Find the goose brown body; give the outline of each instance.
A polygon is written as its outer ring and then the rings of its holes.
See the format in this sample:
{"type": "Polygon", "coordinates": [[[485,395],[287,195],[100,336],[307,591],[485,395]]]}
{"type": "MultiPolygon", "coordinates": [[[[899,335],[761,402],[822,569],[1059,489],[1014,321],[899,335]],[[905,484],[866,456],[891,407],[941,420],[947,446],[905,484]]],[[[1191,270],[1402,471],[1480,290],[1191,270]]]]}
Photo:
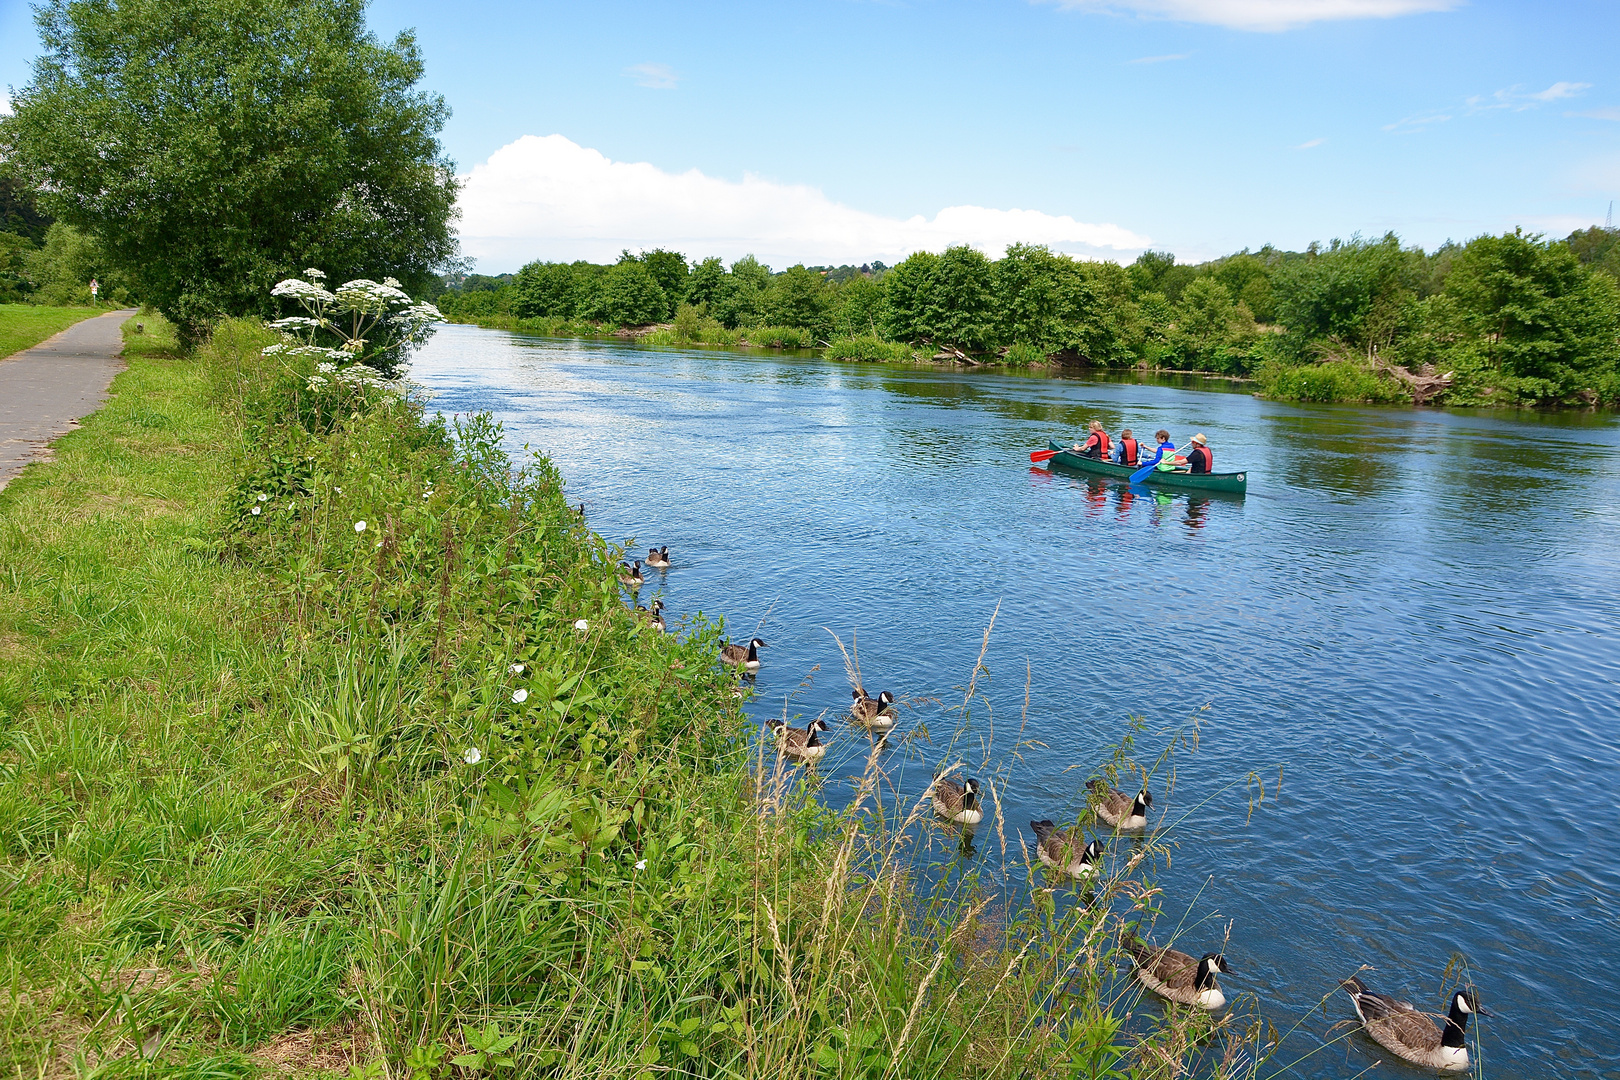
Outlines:
{"type": "Polygon", "coordinates": [[[965,825],[976,825],[983,820],[983,810],[979,800],[979,782],[973,778],[968,778],[962,783],[950,778],[935,778],[932,789],[932,805],[937,814],[954,823],[965,825]]]}
{"type": "Polygon", "coordinates": [[[1101,779],[1093,779],[1086,784],[1092,798],[1093,810],[1100,820],[1119,831],[1133,831],[1145,829],[1147,824],[1146,812],[1152,805],[1152,795],[1145,787],[1133,798],[1114,788],[1101,779]]]}
{"type": "Polygon", "coordinates": [[[1039,859],[1044,865],[1070,877],[1083,877],[1095,872],[1102,850],[1097,841],[1086,842],[1082,833],[1058,829],[1051,820],[1030,821],[1030,827],[1037,837],[1036,849],[1039,859]]]}
{"type": "Polygon", "coordinates": [[[869,698],[862,689],[856,688],[851,692],[854,699],[851,708],[851,716],[854,721],[874,731],[886,731],[893,728],[897,719],[897,710],[894,703],[894,697],[890,692],[884,691],[876,698],[869,698]]]}
{"type": "Polygon", "coordinates": [[[1468,1068],[1469,1057],[1464,1038],[1469,1015],[1477,1010],[1477,1002],[1469,991],[1458,991],[1453,994],[1450,1011],[1443,1027],[1409,1003],[1369,990],[1358,978],[1350,977],[1340,984],[1351,997],[1364,1031],[1385,1049],[1408,1062],[1443,1071],[1459,1071],[1468,1068]]]}
{"type": "Polygon", "coordinates": [[[759,667],[758,649],[767,644],[756,636],[746,646],[735,644],[724,644],[720,651],[720,658],[723,663],[732,666],[753,670],[759,667]]]}
{"type": "Polygon", "coordinates": [[[803,729],[788,727],[784,721],[773,719],[766,722],[777,736],[780,750],[783,755],[800,761],[813,762],[825,755],[826,745],[819,742],[818,734],[832,730],[829,724],[818,718],[803,729]]]}
{"type": "Polygon", "coordinates": [[[626,566],[622,563],[619,578],[622,584],[635,588],[644,583],[644,578],[641,572],[642,561],[638,560],[632,565],[626,566]]]}
{"type": "Polygon", "coordinates": [[[1132,959],[1137,977],[1144,987],[1166,1000],[1209,1010],[1221,1009],[1227,1001],[1216,982],[1216,975],[1230,970],[1220,954],[1208,953],[1199,959],[1167,947],[1156,947],[1145,942],[1127,930],[1121,937],[1122,948],[1132,959]]]}
{"type": "Polygon", "coordinates": [[[671,565],[667,545],[660,548],[650,548],[645,562],[648,566],[659,569],[667,568],[671,565]]]}

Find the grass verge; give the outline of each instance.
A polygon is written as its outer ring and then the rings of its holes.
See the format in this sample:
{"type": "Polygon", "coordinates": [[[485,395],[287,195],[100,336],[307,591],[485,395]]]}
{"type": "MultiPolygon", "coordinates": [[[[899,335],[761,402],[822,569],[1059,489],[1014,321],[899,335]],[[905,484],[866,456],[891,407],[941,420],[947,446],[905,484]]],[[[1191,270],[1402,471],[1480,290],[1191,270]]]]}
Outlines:
{"type": "Polygon", "coordinates": [[[85,307],[57,307],[22,304],[0,304],[0,360],[36,345],[75,323],[104,313],[105,309],[85,307]]]}
{"type": "MultiPolygon", "coordinates": [[[[1164,847],[1114,840],[1106,870],[1082,889],[1047,877],[999,815],[999,777],[988,778],[987,842],[1035,867],[1013,892],[983,879],[967,836],[933,822],[927,792],[905,794],[875,751],[844,810],[825,808],[816,781],[750,739],[729,677],[716,667],[719,628],[699,623],[658,634],[621,598],[614,550],[572,513],[550,464],[508,460],[498,428],[477,417],[455,431],[389,392],[335,384],[259,356],[272,336],[255,324],[229,322],[197,356],[177,359],[162,325],[131,344],[111,402],[0,496],[0,1072],[35,1077],[334,1075],[381,1077],[1023,1077],[1233,1075],[1241,1038],[1229,1021],[1176,1012],[1128,1022],[1140,992],[1114,972],[1121,926],[1153,918],[1158,895],[1147,876],[1164,847]]],[[[966,731],[975,697],[971,683],[952,720],[966,731]]],[[[1133,768],[1127,739],[1109,774],[1133,768]]]]}

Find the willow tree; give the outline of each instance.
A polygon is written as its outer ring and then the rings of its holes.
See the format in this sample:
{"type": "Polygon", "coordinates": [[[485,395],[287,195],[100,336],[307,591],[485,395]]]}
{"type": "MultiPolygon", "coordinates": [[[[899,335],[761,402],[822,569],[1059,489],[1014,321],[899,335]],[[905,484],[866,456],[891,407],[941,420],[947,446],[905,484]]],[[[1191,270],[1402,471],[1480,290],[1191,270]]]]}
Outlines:
{"type": "Polygon", "coordinates": [[[44,48],[1,131],[10,162],[38,189],[44,209],[93,236],[139,297],[152,303],[193,339],[219,316],[263,310],[273,283],[306,267],[322,267],[336,279],[391,276],[418,290],[456,250],[451,228],[457,183],[437,137],[449,113],[442,97],[416,89],[424,68],[412,33],[382,42],[366,28],[364,0],[47,0],[35,9],[44,48]]]}

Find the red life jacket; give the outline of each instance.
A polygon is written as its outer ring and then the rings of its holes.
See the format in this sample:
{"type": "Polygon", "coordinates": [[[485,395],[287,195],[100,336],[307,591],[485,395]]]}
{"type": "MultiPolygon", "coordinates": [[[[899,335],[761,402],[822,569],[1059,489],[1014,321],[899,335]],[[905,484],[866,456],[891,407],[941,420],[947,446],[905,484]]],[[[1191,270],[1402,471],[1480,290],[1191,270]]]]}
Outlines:
{"type": "Polygon", "coordinates": [[[1195,447],[1188,455],[1190,464],[1193,456],[1202,453],[1204,460],[1204,470],[1193,468],[1191,471],[1196,473],[1201,471],[1205,473],[1212,472],[1213,464],[1213,457],[1212,453],[1207,446],[1200,445],[1195,447]]]}
{"type": "Polygon", "coordinates": [[[1107,432],[1099,431],[1093,433],[1088,439],[1084,448],[1088,453],[1094,440],[1097,445],[1097,458],[1105,459],[1109,456],[1111,445],[1107,432]]]}
{"type": "Polygon", "coordinates": [[[1122,454],[1120,463],[1133,466],[1138,464],[1139,444],[1134,438],[1121,438],[1122,454]]]}

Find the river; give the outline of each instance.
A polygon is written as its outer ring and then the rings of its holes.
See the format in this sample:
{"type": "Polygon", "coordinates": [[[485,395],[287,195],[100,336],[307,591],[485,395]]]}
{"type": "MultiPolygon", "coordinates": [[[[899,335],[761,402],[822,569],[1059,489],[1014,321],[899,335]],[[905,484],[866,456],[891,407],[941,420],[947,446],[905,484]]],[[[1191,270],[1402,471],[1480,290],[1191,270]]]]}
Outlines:
{"type": "MultiPolygon", "coordinates": [[[[1491,1017],[1478,1027],[1488,1077],[1620,1076],[1620,707],[1620,423],[1610,414],[1299,407],[1258,400],[1230,384],[1184,380],[1172,385],[825,362],[815,358],[546,339],[447,325],[412,362],[444,413],[492,412],[517,450],[526,442],[555,461],[594,528],[612,541],[669,545],[674,567],[649,573],[641,601],[663,595],[671,615],[725,616],[734,639],[766,639],[752,713],[806,718],[849,702],[836,636],[857,644],[866,689],[959,704],[993,615],[978,708],[953,750],[986,775],[1001,767],[1008,830],[1035,818],[1074,819],[1084,805],[1081,781],[1106,759],[1131,715],[1147,718],[1135,755],[1149,765],[1179,725],[1200,716],[1198,752],[1177,751],[1174,790],[1154,784],[1176,848],[1161,883],[1170,926],[1191,911],[1186,951],[1218,950],[1229,922],[1227,994],[1250,992],[1286,1039],[1279,1063],[1312,1053],[1290,1075],[1346,1077],[1384,1057],[1362,1036],[1328,1030],[1353,1012],[1334,984],[1366,963],[1372,987],[1443,1012],[1443,969],[1461,955],[1491,1017]],[[1029,464],[1028,452],[1077,435],[1092,417],[1148,440],[1161,425],[1180,443],[1204,431],[1220,468],[1249,471],[1247,498],[1132,497],[1130,490],[1029,464]],[[1267,800],[1252,808],[1249,773],[1264,779],[1267,800]]],[[[897,750],[896,786],[916,795],[950,737],[940,707],[924,705],[901,724],[929,723],[935,741],[897,750]]],[[[866,738],[839,724],[824,772],[836,779],[862,768],[866,738]]],[[[977,854],[1000,873],[1001,847],[981,840],[977,854]]]]}

